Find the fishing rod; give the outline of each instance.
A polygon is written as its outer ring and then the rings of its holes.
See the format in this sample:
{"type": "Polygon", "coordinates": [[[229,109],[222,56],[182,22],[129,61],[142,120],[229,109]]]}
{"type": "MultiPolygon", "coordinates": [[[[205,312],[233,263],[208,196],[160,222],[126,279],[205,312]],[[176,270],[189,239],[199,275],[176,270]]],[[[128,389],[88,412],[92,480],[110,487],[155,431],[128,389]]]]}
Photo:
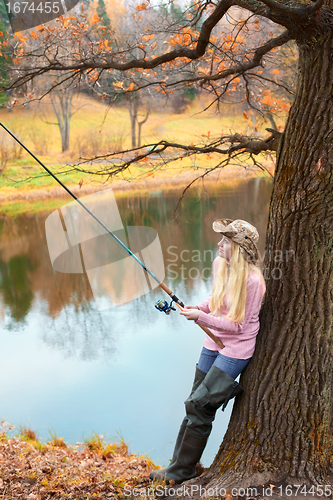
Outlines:
{"type": "MultiPolygon", "coordinates": [[[[182,310],[185,306],[183,302],[173,293],[171,289],[160,280],[157,277],[153,272],[149,270],[141,260],[116,236],[92,211],[47,167],[1,122],[0,123],[1,127],[24,149],[30,154],[39,165],[61,185],[72,198],[76,200],[79,204],[89,215],[93,217],[98,224],[109,234],[114,238],[117,242],[130,256],[134,258],[139,265],[145,270],[172,299],[170,306],[166,301],[160,300],[155,306],[157,309],[168,314],[171,312],[173,302],[182,310]]],[[[200,327],[222,350],[224,347],[223,343],[207,328],[199,325],[200,327]]]]}

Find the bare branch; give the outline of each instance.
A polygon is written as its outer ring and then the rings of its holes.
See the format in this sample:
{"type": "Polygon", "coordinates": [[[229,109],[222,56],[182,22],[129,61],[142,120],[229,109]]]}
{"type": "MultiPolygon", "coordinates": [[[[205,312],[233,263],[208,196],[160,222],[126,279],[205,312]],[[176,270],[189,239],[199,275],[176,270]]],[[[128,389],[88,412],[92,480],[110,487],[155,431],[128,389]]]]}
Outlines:
{"type": "MultiPolygon", "coordinates": [[[[203,174],[199,175],[188,184],[184,189],[181,195],[178,200],[173,213],[174,219],[177,219],[178,215],[177,213],[179,208],[186,193],[192,186],[192,185],[200,180],[204,180],[207,176],[218,169],[221,169],[231,164],[231,161],[236,159],[241,153],[237,152],[237,153],[229,156],[217,164],[216,166],[206,170],[203,174]]],[[[271,176],[270,172],[258,162],[257,162],[250,153],[250,158],[255,166],[262,170],[266,172],[271,176]]]]}
{"type": "Polygon", "coordinates": [[[160,160],[164,165],[180,158],[179,151],[183,151],[182,158],[186,158],[200,154],[217,154],[227,156],[227,158],[234,158],[237,153],[241,154],[248,153],[251,155],[258,155],[263,152],[270,151],[276,151],[278,147],[280,138],[282,134],[271,129],[267,129],[271,134],[265,139],[252,136],[244,136],[240,134],[228,135],[220,137],[205,145],[187,145],[163,140],[157,143],[154,143],[139,147],[128,149],[118,152],[95,156],[94,158],[82,159],[75,165],[72,168],[83,173],[103,176],[107,175],[112,177],[121,172],[123,172],[132,165],[146,160],[155,161],[160,160]],[[88,164],[97,164],[103,161],[107,160],[112,166],[108,165],[99,170],[79,167],[88,164]],[[167,154],[167,149],[171,152],[167,154]]]}

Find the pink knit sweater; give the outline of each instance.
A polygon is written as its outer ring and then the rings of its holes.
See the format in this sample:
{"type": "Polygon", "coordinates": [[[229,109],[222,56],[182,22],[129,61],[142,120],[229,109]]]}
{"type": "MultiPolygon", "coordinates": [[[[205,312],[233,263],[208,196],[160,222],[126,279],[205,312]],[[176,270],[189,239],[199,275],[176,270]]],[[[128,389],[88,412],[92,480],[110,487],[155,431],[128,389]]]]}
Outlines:
{"type": "MultiPolygon", "coordinates": [[[[201,326],[208,327],[214,335],[222,341],[225,347],[222,350],[207,334],[203,346],[210,350],[217,351],[226,356],[239,359],[247,359],[252,357],[255,349],[256,337],[259,330],[259,313],[264,292],[262,289],[261,281],[258,275],[252,270],[248,279],[247,286],[247,293],[245,309],[245,316],[242,323],[237,323],[218,316],[213,316],[210,312],[209,306],[210,296],[204,301],[196,306],[201,310],[198,318],[195,322],[201,326]]],[[[217,257],[213,264],[214,275],[215,275],[221,258],[217,257]]],[[[221,307],[221,312],[224,316],[228,314],[229,309],[221,307]]]]}

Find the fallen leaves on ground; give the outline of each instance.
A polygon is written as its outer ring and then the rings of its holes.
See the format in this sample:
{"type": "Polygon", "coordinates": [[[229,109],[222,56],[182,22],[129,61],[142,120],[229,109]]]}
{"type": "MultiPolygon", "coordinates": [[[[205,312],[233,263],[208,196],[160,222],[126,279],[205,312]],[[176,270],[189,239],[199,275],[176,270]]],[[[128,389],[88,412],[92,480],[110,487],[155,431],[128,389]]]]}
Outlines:
{"type": "Polygon", "coordinates": [[[124,497],[124,487],[144,487],[149,484],[149,473],[155,467],[149,459],[130,454],[124,445],[109,445],[98,450],[91,449],[86,445],[73,447],[67,446],[60,438],[53,443],[43,444],[38,441],[30,441],[16,437],[10,438],[0,435],[0,498],[4,500],[18,499],[31,500],[66,499],[84,500],[93,498],[106,499],[124,497]]]}

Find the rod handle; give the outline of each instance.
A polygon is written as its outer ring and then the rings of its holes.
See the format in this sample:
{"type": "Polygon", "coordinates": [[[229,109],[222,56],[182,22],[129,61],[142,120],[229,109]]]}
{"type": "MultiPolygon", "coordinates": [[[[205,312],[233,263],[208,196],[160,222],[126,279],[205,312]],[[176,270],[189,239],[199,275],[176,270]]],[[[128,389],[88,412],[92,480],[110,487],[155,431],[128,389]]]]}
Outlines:
{"type": "MultiPolygon", "coordinates": [[[[219,339],[206,327],[198,325],[222,350],[225,347],[220,339],[219,339]]],[[[174,295],[170,288],[165,285],[166,284],[162,282],[158,285],[173,299],[174,295]]],[[[181,304],[176,301],[175,300],[176,305],[182,310],[183,308],[181,304]]]]}

